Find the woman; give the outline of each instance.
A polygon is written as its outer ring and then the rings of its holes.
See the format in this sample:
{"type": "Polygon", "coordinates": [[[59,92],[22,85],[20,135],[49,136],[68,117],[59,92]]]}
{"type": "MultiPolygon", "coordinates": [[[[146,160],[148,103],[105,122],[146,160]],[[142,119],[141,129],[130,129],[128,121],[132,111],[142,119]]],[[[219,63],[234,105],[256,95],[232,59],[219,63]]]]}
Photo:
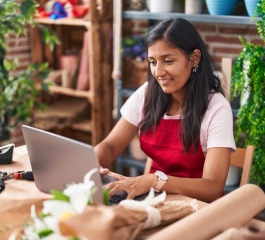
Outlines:
{"type": "MultiPolygon", "coordinates": [[[[142,85],[126,102],[121,110],[122,117],[105,140],[95,147],[96,154],[100,165],[106,168],[124,150],[135,135],[140,134],[141,149],[153,160],[150,174],[136,177],[126,177],[109,172],[118,181],[107,185],[111,195],[121,191],[126,191],[129,199],[146,192],[152,187],[157,191],[164,191],[187,196],[207,202],[211,202],[219,198],[222,194],[230,163],[230,153],[235,150],[235,146],[233,134],[232,111],[229,102],[225,99],[223,90],[219,79],[214,73],[216,71],[204,44],[200,36],[193,26],[186,20],[180,18],[161,21],[149,34],[146,40],[146,45],[149,63],[148,74],[149,72],[148,82],[142,85]]],[[[101,169],[101,173],[107,174],[109,169],[101,169]]]]}

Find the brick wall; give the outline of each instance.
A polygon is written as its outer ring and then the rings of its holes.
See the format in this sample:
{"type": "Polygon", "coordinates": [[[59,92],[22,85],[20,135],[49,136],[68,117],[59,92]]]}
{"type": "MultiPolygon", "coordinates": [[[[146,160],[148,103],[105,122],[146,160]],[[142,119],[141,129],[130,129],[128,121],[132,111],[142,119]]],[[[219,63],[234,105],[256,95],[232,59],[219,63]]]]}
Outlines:
{"type": "Polygon", "coordinates": [[[18,37],[17,38],[14,34],[10,34],[7,38],[7,44],[9,48],[9,49],[7,53],[6,58],[10,61],[17,59],[18,63],[18,67],[16,71],[13,71],[9,74],[13,75],[22,71],[23,70],[25,70],[30,63],[31,59],[30,54],[30,49],[29,38],[27,34],[22,34],[18,37]]]}
{"type": "MultiPolygon", "coordinates": [[[[12,60],[17,59],[18,63],[18,67],[16,71],[12,71],[11,70],[10,75],[14,75],[26,69],[27,67],[30,63],[31,59],[30,55],[30,51],[29,36],[26,34],[22,34],[18,37],[17,38],[14,34],[10,34],[6,39],[6,42],[9,48],[7,52],[6,57],[9,61],[14,61],[12,60]]],[[[10,138],[9,139],[2,142],[1,141],[1,145],[5,145],[9,143],[13,143],[17,146],[23,145],[24,141],[20,125],[14,129],[12,129],[9,133],[10,138]]]]}
{"type": "MultiPolygon", "coordinates": [[[[209,52],[213,59],[217,64],[220,69],[221,59],[223,57],[230,57],[235,59],[242,50],[242,46],[240,42],[238,37],[241,36],[248,41],[257,44],[263,44],[263,42],[260,38],[257,32],[256,25],[236,25],[228,24],[192,23],[198,31],[207,45],[209,52]]],[[[148,21],[144,20],[133,20],[133,24],[130,19],[124,22],[124,34],[128,36],[129,34],[128,29],[131,29],[131,34],[143,34],[149,30],[149,25],[148,21]]]]}
{"type": "Polygon", "coordinates": [[[197,29],[204,40],[208,48],[209,52],[220,68],[221,58],[224,57],[229,57],[235,59],[242,50],[242,46],[240,41],[238,37],[241,36],[246,40],[256,44],[263,44],[263,42],[258,35],[257,30],[255,25],[241,25],[219,24],[202,24],[194,23],[195,28],[197,29]]]}

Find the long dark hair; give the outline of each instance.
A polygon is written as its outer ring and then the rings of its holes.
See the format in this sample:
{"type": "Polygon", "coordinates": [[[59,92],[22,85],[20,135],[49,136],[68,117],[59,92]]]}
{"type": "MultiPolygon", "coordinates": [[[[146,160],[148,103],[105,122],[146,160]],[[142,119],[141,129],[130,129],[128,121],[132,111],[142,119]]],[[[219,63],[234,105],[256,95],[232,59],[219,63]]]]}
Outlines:
{"type": "MultiPolygon", "coordinates": [[[[219,78],[214,74],[216,68],[201,37],[192,24],[186,20],[181,18],[163,20],[155,26],[146,37],[146,47],[147,51],[150,46],[159,40],[164,40],[169,44],[179,49],[186,55],[188,60],[195,49],[199,49],[201,52],[201,57],[197,71],[195,73],[191,73],[190,77],[185,86],[186,91],[182,108],[183,110],[183,121],[179,130],[182,141],[184,152],[189,152],[193,147],[194,153],[198,147],[200,140],[200,131],[202,121],[209,104],[209,95],[211,92],[224,94],[219,78]]],[[[145,100],[144,109],[144,117],[140,124],[140,130],[144,132],[148,130],[152,127],[155,129],[162,117],[168,110],[171,105],[172,101],[171,95],[164,93],[160,85],[152,74],[149,65],[148,72],[148,83],[145,100]]]]}

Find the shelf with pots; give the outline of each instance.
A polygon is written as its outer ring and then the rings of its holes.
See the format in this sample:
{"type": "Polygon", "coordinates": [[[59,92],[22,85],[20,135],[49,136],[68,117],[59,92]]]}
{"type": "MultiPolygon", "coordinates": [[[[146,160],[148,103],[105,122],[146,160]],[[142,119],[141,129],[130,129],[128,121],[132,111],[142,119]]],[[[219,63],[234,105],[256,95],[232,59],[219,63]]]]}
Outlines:
{"type": "Polygon", "coordinates": [[[243,16],[239,15],[233,15],[234,10],[239,2],[238,0],[227,1],[219,0],[211,1],[213,0],[206,0],[205,4],[207,9],[209,13],[203,13],[203,3],[198,4],[201,1],[195,0],[185,0],[185,13],[180,11],[175,11],[174,7],[163,10],[162,7],[160,11],[151,9],[150,6],[152,0],[149,0],[149,6],[146,7],[151,11],[145,9],[141,11],[129,10],[123,11],[123,19],[136,19],[159,20],[163,20],[169,18],[175,18],[180,17],[185,19],[191,22],[206,23],[216,23],[246,25],[255,25],[255,23],[261,19],[257,18],[251,22],[251,17],[256,6],[259,0],[245,0],[241,2],[242,7],[245,7],[247,15],[243,16]],[[196,2],[196,8],[194,7],[196,2]]]}
{"type": "Polygon", "coordinates": [[[126,19],[142,19],[157,20],[161,20],[169,18],[175,18],[180,17],[185,19],[191,22],[210,23],[219,23],[230,24],[251,25],[255,25],[255,23],[260,19],[258,18],[253,21],[251,21],[251,17],[247,16],[243,16],[221,15],[199,14],[188,14],[176,12],[154,13],[152,13],[148,11],[124,11],[123,14],[123,18],[126,19]]]}
{"type": "MultiPolygon", "coordinates": [[[[52,51],[41,41],[42,37],[41,33],[38,28],[30,28],[30,38],[31,54],[31,61],[41,63],[48,62],[51,70],[45,81],[52,83],[49,86],[49,92],[43,92],[41,101],[47,105],[44,111],[37,111],[34,115],[34,126],[45,130],[50,131],[84,142],[94,145],[103,140],[112,128],[112,107],[113,95],[111,74],[112,64],[110,57],[112,52],[111,43],[111,35],[113,23],[113,1],[104,1],[88,0],[89,10],[85,17],[79,18],[75,18],[71,15],[67,17],[54,19],[40,14],[34,18],[35,23],[43,25],[57,33],[60,43],[52,51]]],[[[44,8],[48,1],[39,1],[40,7],[44,8]]]]}

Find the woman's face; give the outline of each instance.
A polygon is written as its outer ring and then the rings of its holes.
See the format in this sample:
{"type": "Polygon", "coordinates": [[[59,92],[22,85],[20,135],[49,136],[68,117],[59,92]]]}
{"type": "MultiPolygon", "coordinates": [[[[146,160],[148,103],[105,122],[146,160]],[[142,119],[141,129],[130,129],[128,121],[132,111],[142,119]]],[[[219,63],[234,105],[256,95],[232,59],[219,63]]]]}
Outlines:
{"type": "Polygon", "coordinates": [[[185,55],[178,49],[171,46],[164,41],[160,40],[152,44],[148,49],[148,59],[150,63],[150,67],[152,75],[154,76],[162,88],[163,91],[168,94],[179,95],[184,95],[184,87],[189,78],[191,74],[192,69],[193,65],[191,60],[190,62],[185,55]]]}

